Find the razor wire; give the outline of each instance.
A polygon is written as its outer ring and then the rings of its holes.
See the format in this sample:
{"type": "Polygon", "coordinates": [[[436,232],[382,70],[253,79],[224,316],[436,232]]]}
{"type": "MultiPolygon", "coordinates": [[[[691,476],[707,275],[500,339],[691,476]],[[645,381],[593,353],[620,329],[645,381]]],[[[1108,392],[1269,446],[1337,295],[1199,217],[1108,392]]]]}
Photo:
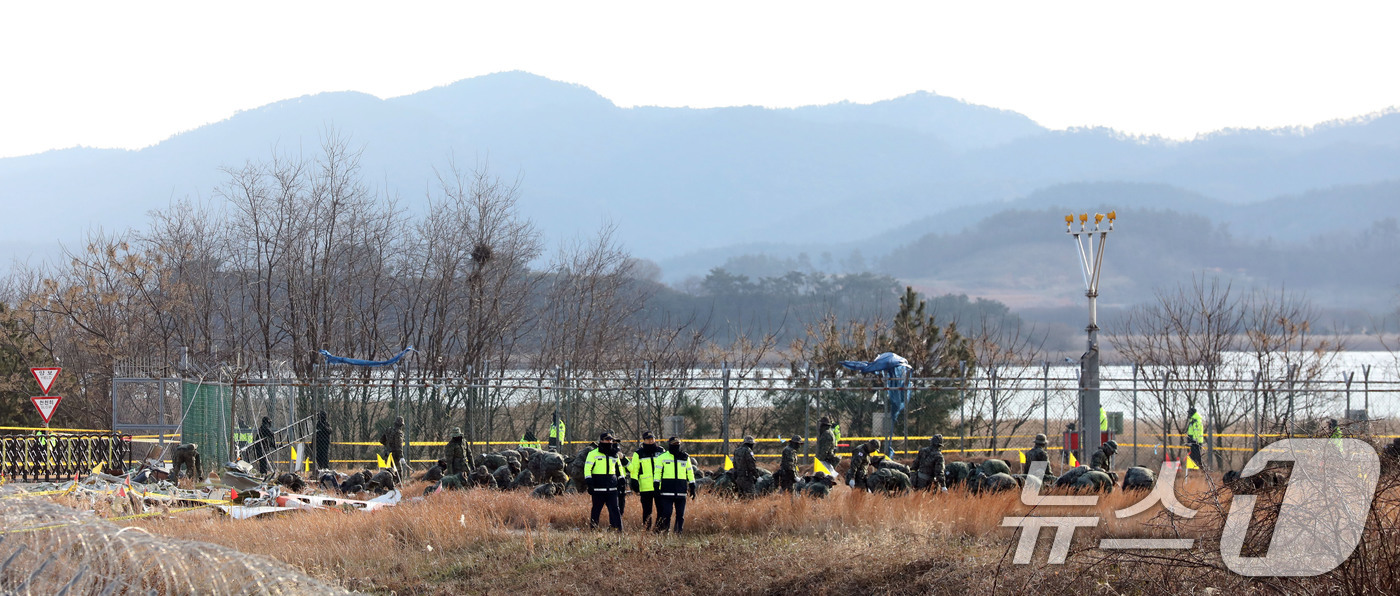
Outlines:
{"type": "MultiPolygon", "coordinates": [[[[38,498],[0,498],[0,590],[7,594],[192,594],[344,594],[344,589],[313,578],[283,563],[218,545],[155,536],[137,527],[120,527],[90,514],[38,498]]],[[[8,491],[0,491],[0,497],[11,496],[8,491]]]]}

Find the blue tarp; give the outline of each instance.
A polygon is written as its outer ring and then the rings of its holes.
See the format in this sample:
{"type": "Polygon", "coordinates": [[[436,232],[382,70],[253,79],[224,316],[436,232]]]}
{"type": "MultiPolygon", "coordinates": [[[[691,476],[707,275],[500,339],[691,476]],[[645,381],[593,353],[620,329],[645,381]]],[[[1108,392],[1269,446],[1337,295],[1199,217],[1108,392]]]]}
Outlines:
{"type": "Polygon", "coordinates": [[[395,364],[410,352],[415,351],[413,347],[409,346],[390,359],[382,361],[373,361],[342,357],[332,355],[326,350],[320,350],[319,352],[326,360],[326,364],[344,364],[348,365],[369,367],[388,366],[395,364]]]}
{"type": "Polygon", "coordinates": [[[842,361],[841,365],[856,372],[867,373],[880,373],[887,377],[888,396],[892,421],[897,420],[905,408],[908,392],[905,378],[910,368],[908,361],[904,358],[892,352],[886,352],[878,355],[875,360],[869,362],[861,361],[842,361]]]}

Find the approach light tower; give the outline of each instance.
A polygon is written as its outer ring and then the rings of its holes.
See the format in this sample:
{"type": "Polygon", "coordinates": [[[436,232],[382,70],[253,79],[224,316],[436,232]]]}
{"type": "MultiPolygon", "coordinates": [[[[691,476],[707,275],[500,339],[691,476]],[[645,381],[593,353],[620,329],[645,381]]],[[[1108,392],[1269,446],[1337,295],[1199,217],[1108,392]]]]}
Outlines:
{"type": "Polygon", "coordinates": [[[1100,419],[1100,352],[1099,347],[1096,303],[1104,248],[1108,234],[1112,231],[1117,211],[1111,211],[1106,214],[1095,214],[1093,229],[1087,227],[1089,217],[1088,213],[1079,214],[1079,229],[1074,231],[1075,215],[1065,215],[1067,231],[1074,239],[1077,247],[1088,300],[1089,320],[1087,328],[1087,350],[1080,359],[1081,370],[1079,392],[1080,403],[1078,429],[1080,440],[1080,451],[1079,460],[1082,465],[1088,465],[1101,444],[1100,419]],[[1102,229],[1101,224],[1106,217],[1108,221],[1108,229],[1102,229]],[[1096,234],[1098,238],[1097,248],[1094,241],[1096,234]]]}

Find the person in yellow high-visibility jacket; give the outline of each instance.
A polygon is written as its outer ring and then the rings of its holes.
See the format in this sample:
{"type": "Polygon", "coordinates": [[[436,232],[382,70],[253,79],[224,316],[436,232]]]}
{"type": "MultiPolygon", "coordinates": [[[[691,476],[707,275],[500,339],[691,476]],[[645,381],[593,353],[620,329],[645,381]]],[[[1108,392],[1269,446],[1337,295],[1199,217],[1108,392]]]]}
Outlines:
{"type": "Polygon", "coordinates": [[[1101,405],[1099,414],[1100,430],[1105,432],[1109,430],[1109,425],[1108,418],[1106,414],[1106,411],[1101,405]]]}
{"type": "Polygon", "coordinates": [[[637,488],[642,508],[642,522],[645,529],[651,529],[653,508],[657,505],[660,484],[657,465],[658,458],[665,452],[657,443],[653,433],[647,431],[642,434],[643,445],[634,452],[627,466],[628,477],[637,482],[637,488]]]}
{"type": "Polygon", "coordinates": [[[674,532],[678,534],[683,532],[687,495],[693,500],[697,496],[694,472],[694,462],[682,448],[679,437],[669,437],[667,451],[657,459],[657,473],[660,484],[659,488],[660,496],[655,531],[660,532],[672,531],[671,525],[672,513],[675,514],[674,532]]]}
{"type": "Polygon", "coordinates": [[[584,466],[585,480],[592,498],[592,505],[590,513],[590,527],[597,528],[602,508],[608,509],[611,528],[616,531],[622,531],[621,514],[619,503],[619,484],[625,489],[626,472],[620,461],[618,447],[615,437],[610,433],[605,432],[599,437],[598,447],[587,454],[584,466]]]}
{"type": "Polygon", "coordinates": [[[1202,446],[1204,442],[1204,431],[1203,418],[1193,405],[1188,410],[1188,421],[1186,431],[1187,440],[1191,459],[1199,466],[1203,465],[1202,456],[1202,446]]]}
{"type": "Polygon", "coordinates": [[[566,426],[564,420],[556,413],[552,424],[549,431],[549,445],[556,447],[562,446],[566,439],[566,426]]]}

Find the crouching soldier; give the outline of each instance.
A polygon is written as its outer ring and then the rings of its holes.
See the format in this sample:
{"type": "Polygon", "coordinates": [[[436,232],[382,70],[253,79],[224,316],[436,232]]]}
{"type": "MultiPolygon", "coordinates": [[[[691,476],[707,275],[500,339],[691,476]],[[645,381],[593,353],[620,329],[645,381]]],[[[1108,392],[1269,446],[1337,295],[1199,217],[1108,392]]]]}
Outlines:
{"type": "Polygon", "coordinates": [[[178,481],[183,468],[190,479],[197,479],[203,476],[200,456],[198,452],[198,445],[194,443],[183,443],[176,448],[173,459],[174,471],[174,478],[178,481]]]}
{"type": "Polygon", "coordinates": [[[916,474],[914,485],[914,489],[926,489],[937,491],[941,489],[944,481],[945,468],[942,451],[944,438],[940,435],[935,435],[930,438],[930,445],[922,450],[917,461],[916,474]]]}

